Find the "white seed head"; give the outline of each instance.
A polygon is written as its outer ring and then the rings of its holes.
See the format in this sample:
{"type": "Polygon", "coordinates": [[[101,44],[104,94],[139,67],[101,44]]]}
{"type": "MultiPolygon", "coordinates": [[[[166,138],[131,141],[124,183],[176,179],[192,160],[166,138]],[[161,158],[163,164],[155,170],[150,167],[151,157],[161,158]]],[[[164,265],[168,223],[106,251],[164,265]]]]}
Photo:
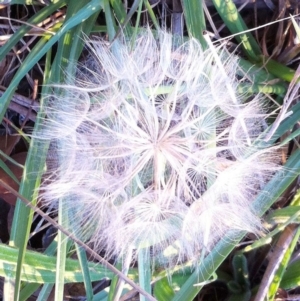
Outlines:
{"type": "Polygon", "coordinates": [[[138,250],[151,247],[153,257],[161,259],[167,247],[174,247],[178,252],[172,260],[198,259],[201,252],[210,250],[227,230],[243,230],[257,234],[262,229],[260,220],[250,208],[250,204],[277,168],[276,155],[272,149],[260,149],[255,141],[264,129],[264,112],[260,95],[247,104],[237,92],[238,81],[235,76],[238,60],[223,49],[218,49],[220,64],[216,64],[215,52],[210,49],[204,51],[194,38],[181,44],[175,42],[172,36],[162,31],[156,39],[149,30],[140,34],[134,42],[122,38],[117,41],[117,47],[111,47],[101,40],[88,41],[90,55],[78,68],[74,83],[57,84],[46,106],[47,119],[39,137],[43,141],[51,141],[50,151],[54,154],[42,190],[41,197],[46,204],[58,204],[61,200],[69,210],[70,230],[99,250],[106,251],[107,256],[121,257],[130,250],[138,250]]]}

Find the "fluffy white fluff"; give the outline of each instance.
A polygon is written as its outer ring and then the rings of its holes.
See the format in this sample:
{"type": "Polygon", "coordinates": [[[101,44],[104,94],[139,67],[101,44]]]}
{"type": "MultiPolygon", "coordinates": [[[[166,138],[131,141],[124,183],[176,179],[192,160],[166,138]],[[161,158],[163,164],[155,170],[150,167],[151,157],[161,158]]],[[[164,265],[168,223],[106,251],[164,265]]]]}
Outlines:
{"type": "Polygon", "coordinates": [[[196,40],[192,39],[180,45],[175,43],[171,35],[161,32],[157,39],[148,31],[144,31],[133,43],[120,38],[112,48],[103,40],[89,41],[89,57],[79,66],[73,84],[56,85],[46,107],[47,117],[44,128],[39,137],[41,141],[50,140],[54,164],[48,165],[47,178],[42,189],[42,199],[47,204],[57,204],[64,201],[69,209],[70,229],[82,239],[93,244],[97,250],[105,250],[108,256],[122,256],[132,249],[151,248],[153,256],[161,256],[166,248],[173,246],[178,250],[175,260],[198,259],[202,251],[210,250],[228,229],[244,230],[256,233],[261,229],[260,219],[251,210],[249,205],[277,167],[272,149],[258,149],[254,142],[264,129],[264,116],[259,96],[247,104],[235,91],[238,84],[236,77],[237,60],[236,56],[228,56],[224,50],[218,49],[222,65],[216,63],[216,52],[209,49],[204,51],[196,40]]]}

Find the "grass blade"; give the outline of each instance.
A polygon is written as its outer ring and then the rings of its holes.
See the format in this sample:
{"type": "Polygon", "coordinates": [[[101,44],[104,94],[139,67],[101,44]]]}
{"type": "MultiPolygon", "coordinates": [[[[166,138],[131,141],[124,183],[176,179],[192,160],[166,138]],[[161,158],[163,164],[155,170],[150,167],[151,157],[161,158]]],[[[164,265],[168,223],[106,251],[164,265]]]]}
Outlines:
{"type": "Polygon", "coordinates": [[[203,48],[206,44],[204,37],[203,36],[203,32],[206,28],[204,14],[202,5],[202,1],[194,0],[183,0],[182,3],[184,14],[189,35],[199,40],[203,48]]]}
{"type": "Polygon", "coordinates": [[[223,1],[225,0],[212,0],[213,3],[220,16],[232,34],[240,33],[242,34],[236,36],[237,41],[242,44],[246,54],[251,60],[258,61],[261,53],[259,46],[254,38],[251,33],[241,33],[242,32],[248,29],[243,19],[240,15],[233,1],[231,0],[223,1]]]}
{"type": "MultiPolygon", "coordinates": [[[[279,260],[280,265],[279,265],[278,269],[274,275],[272,282],[269,288],[268,295],[268,300],[273,301],[280,286],[281,281],[285,272],[287,266],[290,260],[294,250],[298,242],[300,235],[300,228],[298,227],[294,236],[294,237],[285,253],[284,257],[280,262],[279,260]]],[[[288,230],[289,228],[285,229],[288,230]]]]}
{"type": "MultiPolygon", "coordinates": [[[[140,250],[138,256],[138,263],[139,279],[139,283],[142,288],[147,292],[151,294],[151,269],[150,262],[151,264],[150,251],[146,248],[140,250]]],[[[146,301],[146,298],[142,295],[140,293],[140,301],[146,301]]]]}
{"type": "MultiPolygon", "coordinates": [[[[30,283],[38,283],[42,284],[47,283],[55,283],[56,265],[56,256],[50,256],[32,251],[27,251],[24,257],[24,259],[20,277],[22,281],[30,283]]],[[[18,249],[0,243],[0,250],[1,254],[0,263],[0,273],[1,277],[9,277],[16,278],[17,268],[18,249]]],[[[79,261],[72,259],[66,259],[66,268],[64,282],[67,283],[83,282],[84,278],[82,273],[82,269],[79,261]]],[[[95,281],[100,280],[106,277],[112,277],[113,273],[109,271],[101,265],[99,263],[89,262],[88,267],[91,278],[91,281],[95,281]]]]}
{"type": "Polygon", "coordinates": [[[87,301],[92,301],[93,297],[93,292],[92,283],[91,279],[90,274],[86,253],[84,249],[76,244],[75,243],[76,249],[76,251],[79,261],[82,271],[83,275],[83,281],[86,293],[86,297],[87,301]]]}

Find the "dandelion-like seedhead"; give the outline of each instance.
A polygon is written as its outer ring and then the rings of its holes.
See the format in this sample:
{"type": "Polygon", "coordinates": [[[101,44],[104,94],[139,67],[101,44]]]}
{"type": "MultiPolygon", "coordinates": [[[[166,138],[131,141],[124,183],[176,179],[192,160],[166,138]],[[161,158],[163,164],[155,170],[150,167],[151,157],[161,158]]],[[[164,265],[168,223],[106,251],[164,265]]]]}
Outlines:
{"type": "Polygon", "coordinates": [[[56,86],[46,106],[47,119],[39,137],[43,141],[50,141],[55,163],[48,166],[46,183],[42,188],[42,199],[47,204],[56,204],[64,202],[69,211],[70,228],[79,238],[91,243],[96,250],[105,250],[108,257],[121,257],[132,250],[138,251],[143,248],[151,248],[151,254],[161,260],[170,247],[177,250],[171,261],[197,260],[202,252],[208,252],[227,230],[243,230],[257,234],[262,229],[260,219],[251,209],[250,204],[277,167],[274,150],[258,148],[256,140],[265,128],[263,101],[259,96],[247,104],[237,92],[237,57],[227,54],[224,49],[218,49],[218,58],[212,49],[203,50],[198,42],[192,39],[182,44],[176,43],[171,35],[161,32],[157,39],[148,30],[138,36],[134,42],[121,38],[112,47],[102,40],[89,41],[90,55],[78,68],[74,82],[56,86]]]}

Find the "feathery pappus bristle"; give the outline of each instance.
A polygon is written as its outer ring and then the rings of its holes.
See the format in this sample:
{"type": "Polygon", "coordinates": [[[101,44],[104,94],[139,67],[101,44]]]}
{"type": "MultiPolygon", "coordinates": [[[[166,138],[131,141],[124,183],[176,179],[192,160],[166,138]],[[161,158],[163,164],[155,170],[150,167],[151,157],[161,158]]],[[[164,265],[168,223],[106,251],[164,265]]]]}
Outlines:
{"type": "Polygon", "coordinates": [[[55,95],[50,95],[46,107],[47,118],[38,138],[42,141],[50,141],[55,163],[48,166],[45,183],[40,191],[44,204],[65,203],[70,215],[70,231],[99,250],[105,251],[108,257],[121,257],[130,250],[138,250],[151,247],[151,253],[160,260],[168,247],[174,247],[178,252],[170,261],[197,260],[202,252],[208,252],[227,230],[243,230],[257,234],[262,228],[260,219],[251,209],[250,204],[278,167],[275,150],[259,148],[256,141],[265,128],[264,100],[259,96],[247,104],[237,92],[238,80],[236,76],[238,58],[220,47],[217,51],[203,50],[198,42],[192,39],[180,44],[169,33],[161,32],[156,39],[149,30],[144,30],[133,42],[121,37],[116,42],[118,47],[112,47],[102,40],[88,40],[89,55],[87,59],[78,66],[76,76],[71,83],[55,84],[55,95]],[[222,65],[215,63],[216,53],[222,65]]]}

